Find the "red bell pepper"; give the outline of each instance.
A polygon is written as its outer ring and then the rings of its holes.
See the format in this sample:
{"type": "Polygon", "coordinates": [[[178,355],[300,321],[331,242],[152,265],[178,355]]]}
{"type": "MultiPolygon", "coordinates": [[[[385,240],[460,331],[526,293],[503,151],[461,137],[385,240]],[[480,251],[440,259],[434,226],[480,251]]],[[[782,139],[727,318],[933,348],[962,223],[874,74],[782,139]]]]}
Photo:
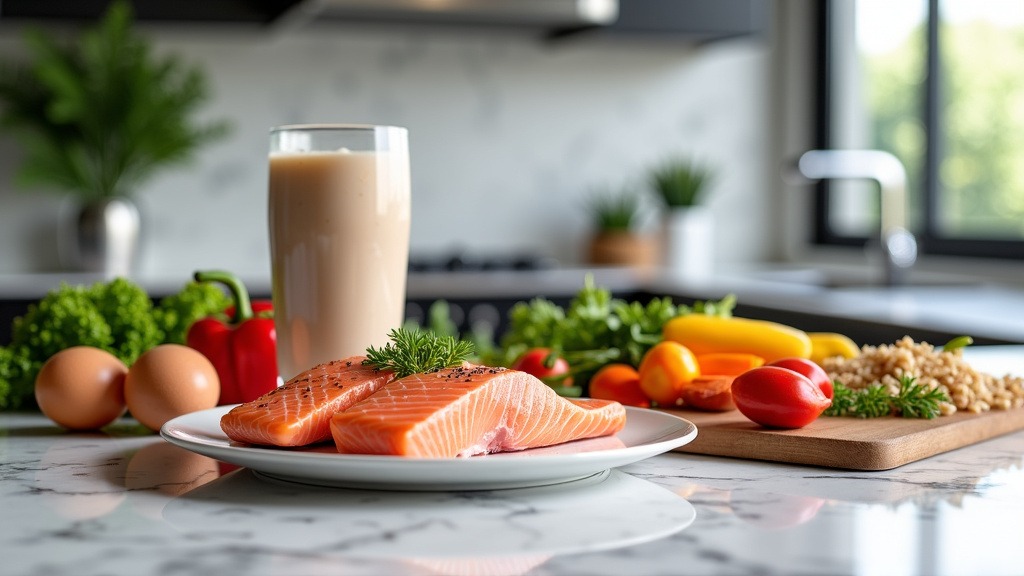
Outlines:
{"type": "MultiPolygon", "coordinates": [[[[216,369],[222,387],[218,405],[236,404],[253,400],[278,386],[279,375],[276,354],[276,332],[273,319],[264,314],[254,315],[254,306],[242,282],[232,274],[220,271],[198,271],[194,276],[197,282],[219,282],[225,284],[230,290],[235,302],[233,309],[229,308],[230,320],[224,323],[223,317],[213,316],[201,319],[193,323],[188,330],[186,343],[207,357],[216,369]]],[[[270,309],[265,302],[260,302],[258,307],[265,310],[270,309]]]]}

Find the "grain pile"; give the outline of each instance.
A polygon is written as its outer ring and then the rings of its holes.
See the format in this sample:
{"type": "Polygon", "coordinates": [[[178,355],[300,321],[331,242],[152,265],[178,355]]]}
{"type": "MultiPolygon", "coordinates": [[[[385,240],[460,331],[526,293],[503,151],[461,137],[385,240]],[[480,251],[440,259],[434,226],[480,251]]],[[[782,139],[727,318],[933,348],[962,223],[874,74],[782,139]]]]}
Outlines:
{"type": "Polygon", "coordinates": [[[899,391],[899,378],[904,375],[916,377],[917,384],[944,391],[952,401],[941,405],[941,414],[946,415],[962,410],[978,413],[996,409],[1021,408],[1024,404],[1024,378],[1008,375],[998,378],[975,370],[962,358],[962,349],[944,351],[925,342],[916,343],[908,336],[891,345],[864,346],[859,356],[848,359],[838,357],[825,360],[823,366],[833,380],[838,380],[851,389],[862,389],[877,383],[883,384],[892,395],[899,391]]]}

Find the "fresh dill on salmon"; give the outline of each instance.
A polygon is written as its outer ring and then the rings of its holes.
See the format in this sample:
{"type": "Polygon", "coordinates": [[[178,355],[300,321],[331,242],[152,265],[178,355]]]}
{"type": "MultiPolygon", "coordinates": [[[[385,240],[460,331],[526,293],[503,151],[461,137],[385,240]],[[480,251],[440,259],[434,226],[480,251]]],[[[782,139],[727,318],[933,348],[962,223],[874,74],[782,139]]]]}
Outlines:
{"type": "Polygon", "coordinates": [[[472,343],[458,339],[452,336],[442,336],[423,330],[416,329],[398,328],[389,333],[390,342],[380,348],[369,346],[364,364],[382,370],[390,370],[399,378],[420,373],[433,373],[445,368],[459,366],[473,354],[474,350],[472,343]]]}

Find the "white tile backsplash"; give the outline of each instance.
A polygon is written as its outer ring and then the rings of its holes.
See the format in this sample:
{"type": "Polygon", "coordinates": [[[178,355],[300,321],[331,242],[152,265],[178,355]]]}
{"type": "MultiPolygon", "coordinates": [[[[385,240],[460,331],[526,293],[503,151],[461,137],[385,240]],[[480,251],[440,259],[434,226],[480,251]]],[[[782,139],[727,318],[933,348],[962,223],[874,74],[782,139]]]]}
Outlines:
{"type": "MultiPolygon", "coordinates": [[[[583,201],[595,187],[642,183],[645,170],[672,152],[692,153],[714,164],[720,170],[708,203],[719,216],[716,228],[716,258],[725,264],[765,258],[771,171],[766,167],[770,49],[762,40],[727,41],[695,49],[674,41],[646,42],[576,39],[551,44],[522,34],[428,29],[367,29],[314,27],[279,34],[152,31],[158,49],[203,64],[215,95],[201,116],[229,118],[236,126],[230,137],[203,150],[196,162],[163,172],[138,192],[145,225],[140,276],[186,277],[199,268],[228,268],[245,276],[262,277],[269,274],[265,203],[267,132],[272,125],[305,122],[357,122],[395,124],[409,128],[413,187],[413,253],[429,254],[461,247],[474,252],[535,251],[569,264],[579,263],[589,223],[583,201]]],[[[58,197],[14,191],[12,181],[18,155],[17,143],[5,132],[0,139],[0,274],[57,270],[56,236],[58,197]]],[[[15,37],[0,37],[0,56],[21,52],[15,37]]]]}

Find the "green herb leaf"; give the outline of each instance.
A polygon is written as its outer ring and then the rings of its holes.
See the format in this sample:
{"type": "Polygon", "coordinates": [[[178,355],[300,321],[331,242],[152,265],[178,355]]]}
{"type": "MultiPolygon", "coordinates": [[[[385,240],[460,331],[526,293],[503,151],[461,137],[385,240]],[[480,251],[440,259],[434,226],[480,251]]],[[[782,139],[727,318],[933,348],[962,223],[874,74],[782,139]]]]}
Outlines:
{"type": "Polygon", "coordinates": [[[882,384],[874,384],[864,389],[852,390],[838,381],[834,382],[834,392],[832,405],[823,413],[827,416],[851,416],[865,418],[872,418],[894,414],[909,418],[923,418],[930,419],[939,415],[941,403],[950,401],[948,397],[942,390],[928,388],[916,383],[915,376],[905,375],[900,378],[900,387],[897,395],[891,395],[882,384]]]}
{"type": "Polygon", "coordinates": [[[186,284],[178,293],[166,296],[160,300],[159,304],[152,312],[158,326],[164,334],[164,342],[185,344],[188,328],[196,321],[204,317],[223,312],[231,304],[231,300],[219,286],[213,283],[192,281],[186,284]]]}
{"type": "Polygon", "coordinates": [[[600,231],[628,231],[632,229],[640,213],[641,203],[639,195],[628,190],[623,190],[617,193],[609,191],[596,192],[589,200],[588,206],[592,214],[595,227],[600,231]]]}
{"type": "Polygon", "coordinates": [[[692,309],[692,313],[708,315],[709,316],[727,317],[732,317],[736,302],[736,296],[733,294],[729,294],[719,301],[699,301],[695,302],[692,309]]]}
{"type": "Polygon", "coordinates": [[[893,408],[892,398],[885,387],[880,384],[874,384],[862,391],[857,397],[857,403],[854,411],[854,415],[862,418],[873,418],[885,416],[892,414],[893,408]]]}
{"type": "Polygon", "coordinates": [[[26,31],[26,45],[33,59],[25,64],[3,63],[0,67],[0,124],[18,134],[26,152],[16,180],[19,186],[59,190],[87,199],[135,194],[141,184],[161,168],[190,159],[199,147],[226,135],[230,126],[226,121],[203,123],[194,118],[199,106],[209,98],[209,87],[200,67],[188,65],[174,56],[158,56],[145,38],[135,32],[132,3],[120,0],[111,3],[103,19],[70,44],[58,42],[59,36],[35,27],[26,31]]]}
{"type": "Polygon", "coordinates": [[[711,179],[711,170],[689,159],[670,159],[651,171],[650,182],[651,186],[659,195],[667,207],[686,207],[698,204],[705,189],[711,179]]]}
{"type": "Polygon", "coordinates": [[[473,354],[473,346],[470,342],[457,339],[453,336],[445,336],[423,330],[400,328],[389,332],[390,342],[381,348],[368,347],[364,364],[380,369],[392,370],[398,378],[420,373],[428,373],[459,365],[473,354]]]}
{"type": "Polygon", "coordinates": [[[940,403],[949,401],[948,396],[940,390],[928,388],[916,383],[915,377],[904,375],[900,380],[900,389],[898,395],[893,399],[894,409],[904,417],[911,418],[923,418],[930,419],[940,415],[940,403]]]}
{"type": "Polygon", "coordinates": [[[839,382],[833,382],[834,388],[833,396],[831,405],[822,414],[826,416],[846,416],[850,414],[855,406],[856,400],[854,391],[839,382]]]}
{"type": "Polygon", "coordinates": [[[948,352],[963,348],[973,344],[974,342],[972,337],[964,335],[952,339],[945,344],[942,349],[943,351],[948,352]]]}

